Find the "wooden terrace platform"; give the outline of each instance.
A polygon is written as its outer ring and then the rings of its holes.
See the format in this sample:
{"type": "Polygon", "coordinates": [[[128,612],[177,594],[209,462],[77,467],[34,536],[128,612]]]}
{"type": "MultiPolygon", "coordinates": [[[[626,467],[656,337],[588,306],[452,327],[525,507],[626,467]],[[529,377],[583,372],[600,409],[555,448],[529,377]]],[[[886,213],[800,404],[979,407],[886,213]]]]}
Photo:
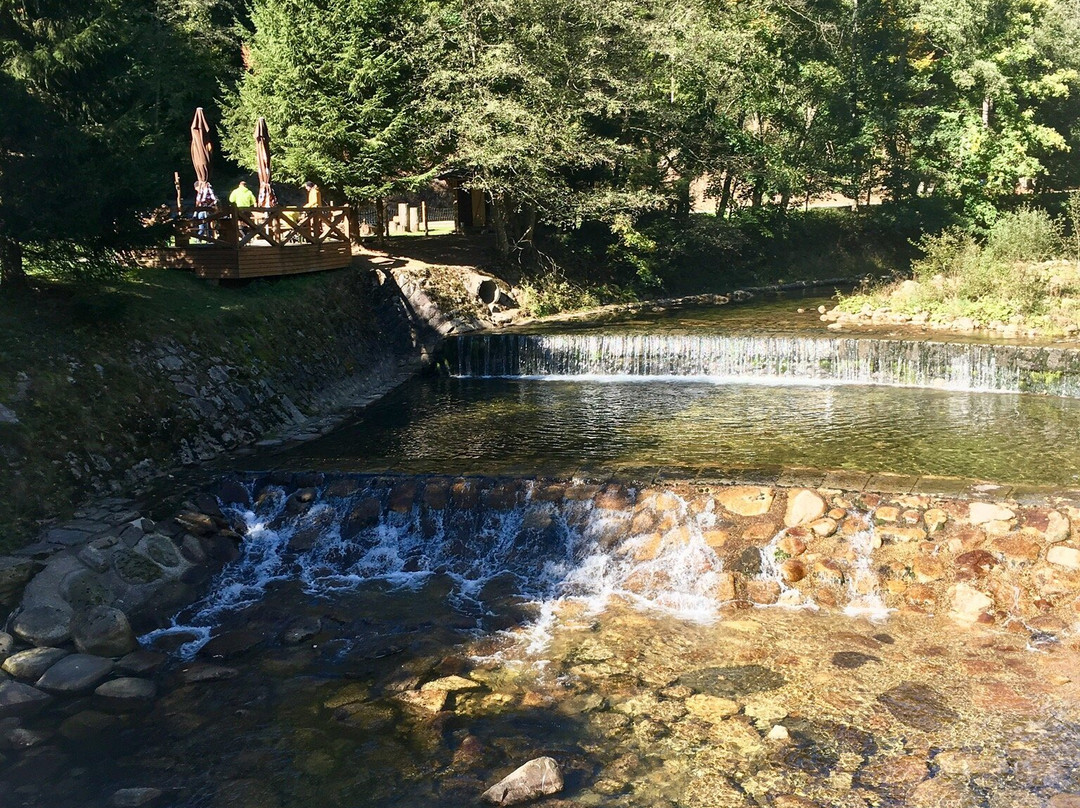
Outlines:
{"type": "Polygon", "coordinates": [[[206,280],[246,279],[306,273],[348,267],[352,256],[352,236],[355,226],[352,208],[329,206],[314,208],[285,207],[237,209],[201,208],[188,211],[173,221],[175,246],[141,250],[132,255],[133,262],[142,267],[186,270],[206,280]]]}

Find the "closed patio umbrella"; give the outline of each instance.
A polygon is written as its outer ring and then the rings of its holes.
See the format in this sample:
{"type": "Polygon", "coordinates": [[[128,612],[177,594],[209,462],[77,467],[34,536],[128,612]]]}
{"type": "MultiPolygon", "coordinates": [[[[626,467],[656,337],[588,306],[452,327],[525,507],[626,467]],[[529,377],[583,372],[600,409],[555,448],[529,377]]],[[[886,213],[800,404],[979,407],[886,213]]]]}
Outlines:
{"type": "Polygon", "coordinates": [[[200,182],[208,182],[210,175],[210,162],[212,151],[212,144],[210,138],[210,129],[202,107],[196,109],[195,115],[191,125],[191,156],[196,175],[196,179],[200,182]]]}
{"type": "Polygon", "coordinates": [[[254,135],[256,148],[257,168],[259,183],[259,190],[257,200],[257,207],[276,207],[277,201],[271,185],[270,154],[270,138],[265,118],[260,116],[255,126],[254,135]]]}

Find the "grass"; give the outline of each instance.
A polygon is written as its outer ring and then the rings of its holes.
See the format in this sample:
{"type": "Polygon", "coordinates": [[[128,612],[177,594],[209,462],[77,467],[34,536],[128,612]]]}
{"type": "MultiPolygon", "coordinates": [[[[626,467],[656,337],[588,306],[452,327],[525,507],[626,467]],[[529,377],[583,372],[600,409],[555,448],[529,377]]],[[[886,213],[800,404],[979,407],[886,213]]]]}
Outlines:
{"type": "Polygon", "coordinates": [[[920,317],[931,324],[945,327],[960,319],[972,320],[975,327],[1012,328],[1057,336],[1080,331],[1080,263],[1065,259],[1064,223],[1040,209],[1022,208],[1002,216],[983,237],[961,228],[949,228],[919,240],[922,256],[912,264],[912,278],[889,282],[840,299],[840,310],[855,313],[886,309],[897,314],[920,317]]]}

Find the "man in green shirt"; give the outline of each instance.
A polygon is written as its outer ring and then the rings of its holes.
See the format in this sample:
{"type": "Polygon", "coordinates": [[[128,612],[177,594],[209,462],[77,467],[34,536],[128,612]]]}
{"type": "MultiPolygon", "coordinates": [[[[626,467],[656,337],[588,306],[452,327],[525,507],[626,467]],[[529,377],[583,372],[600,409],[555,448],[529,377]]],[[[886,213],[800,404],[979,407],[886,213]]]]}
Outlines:
{"type": "Polygon", "coordinates": [[[256,204],[256,198],[250,189],[248,189],[245,182],[241,180],[236,189],[231,192],[228,199],[231,204],[237,208],[253,208],[256,204]]]}

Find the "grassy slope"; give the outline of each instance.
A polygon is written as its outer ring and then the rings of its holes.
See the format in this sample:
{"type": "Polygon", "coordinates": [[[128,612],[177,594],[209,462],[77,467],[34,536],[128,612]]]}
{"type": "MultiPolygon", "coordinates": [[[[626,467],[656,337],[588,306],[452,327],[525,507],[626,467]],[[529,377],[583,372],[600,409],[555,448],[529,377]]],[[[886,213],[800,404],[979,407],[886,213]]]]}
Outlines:
{"type": "MultiPolygon", "coordinates": [[[[0,401],[18,414],[19,425],[0,425],[0,546],[14,546],[31,535],[39,518],[69,512],[83,493],[83,483],[70,473],[72,455],[84,461],[94,455],[130,464],[147,457],[156,464],[168,464],[175,455],[175,441],[196,426],[173,390],[131,368],[130,353],[135,347],[166,343],[197,346],[207,356],[255,355],[271,366],[295,349],[298,335],[308,328],[310,341],[320,338],[314,325],[329,317],[351,317],[366,282],[352,270],[254,283],[241,288],[215,287],[181,272],[143,270],[126,279],[91,288],[35,278],[32,291],[16,297],[0,297],[0,401]]],[[[372,340],[379,338],[372,324],[372,340]]]]}

